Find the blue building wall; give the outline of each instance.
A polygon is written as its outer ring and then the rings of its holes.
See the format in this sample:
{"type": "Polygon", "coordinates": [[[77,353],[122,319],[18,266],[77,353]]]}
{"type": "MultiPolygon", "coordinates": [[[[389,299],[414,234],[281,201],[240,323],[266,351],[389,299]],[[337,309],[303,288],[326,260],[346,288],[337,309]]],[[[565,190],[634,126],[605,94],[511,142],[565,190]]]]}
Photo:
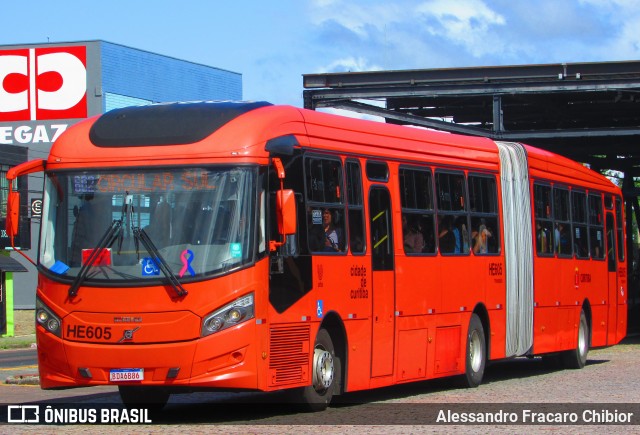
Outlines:
{"type": "Polygon", "coordinates": [[[242,75],[237,73],[173,58],[104,41],[100,41],[102,77],[103,111],[134,104],[175,101],[212,100],[242,100],[242,75]]]}
{"type": "Polygon", "coordinates": [[[110,110],[124,107],[133,106],[139,106],[151,104],[153,103],[153,101],[139,98],[126,96],[118,94],[108,92],[104,92],[102,108],[102,112],[106,112],[110,110]]]}

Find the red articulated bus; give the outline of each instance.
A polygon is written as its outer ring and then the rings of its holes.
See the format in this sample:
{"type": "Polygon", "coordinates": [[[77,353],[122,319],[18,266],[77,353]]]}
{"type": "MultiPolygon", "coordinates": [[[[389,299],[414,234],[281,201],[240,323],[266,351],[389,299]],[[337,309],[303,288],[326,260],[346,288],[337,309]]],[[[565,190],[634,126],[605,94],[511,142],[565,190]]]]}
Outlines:
{"type": "MultiPolygon", "coordinates": [[[[116,109],[73,126],[54,143],[48,159],[28,162],[9,170],[8,179],[43,170],[45,182],[39,251],[36,321],[40,380],[44,389],[118,384],[123,402],[165,404],[171,394],[206,389],[274,391],[288,389],[312,410],[323,410],[336,394],[459,374],[470,387],[480,385],[487,361],[523,356],[559,355],[567,367],[583,368],[589,348],[616,344],[626,335],[626,263],[622,192],[606,178],[566,158],[527,146],[348,118],[261,102],[196,102],[116,109]]],[[[10,192],[7,230],[15,236],[19,217],[17,192],[10,192]]]]}

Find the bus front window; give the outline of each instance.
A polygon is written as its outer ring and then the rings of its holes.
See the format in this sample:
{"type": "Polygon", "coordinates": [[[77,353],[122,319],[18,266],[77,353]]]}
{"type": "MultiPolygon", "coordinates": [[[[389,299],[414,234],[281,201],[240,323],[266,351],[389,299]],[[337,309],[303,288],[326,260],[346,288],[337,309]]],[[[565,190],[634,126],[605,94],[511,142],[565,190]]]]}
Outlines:
{"type": "Polygon", "coordinates": [[[143,231],[153,243],[173,274],[182,279],[220,274],[250,262],[254,256],[255,208],[257,168],[186,168],[67,172],[48,173],[46,178],[40,254],[40,264],[54,274],[73,279],[95,254],[84,282],[147,280],[164,278],[159,266],[136,235],[143,231]],[[105,250],[93,252],[99,246],[105,250]]]}

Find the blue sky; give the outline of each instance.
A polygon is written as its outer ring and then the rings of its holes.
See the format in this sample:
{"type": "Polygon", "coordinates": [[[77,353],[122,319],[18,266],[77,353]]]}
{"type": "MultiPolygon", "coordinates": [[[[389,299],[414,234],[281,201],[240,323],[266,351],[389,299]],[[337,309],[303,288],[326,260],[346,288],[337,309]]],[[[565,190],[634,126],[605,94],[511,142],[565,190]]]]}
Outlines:
{"type": "Polygon", "coordinates": [[[474,66],[633,60],[640,59],[640,0],[266,0],[189,0],[177,1],[155,0],[108,0],[99,2],[88,0],[33,0],[21,1],[0,0],[0,45],[51,42],[64,42],[100,39],[232,71],[243,74],[243,98],[302,106],[302,74],[329,72],[442,68],[474,66]]]}

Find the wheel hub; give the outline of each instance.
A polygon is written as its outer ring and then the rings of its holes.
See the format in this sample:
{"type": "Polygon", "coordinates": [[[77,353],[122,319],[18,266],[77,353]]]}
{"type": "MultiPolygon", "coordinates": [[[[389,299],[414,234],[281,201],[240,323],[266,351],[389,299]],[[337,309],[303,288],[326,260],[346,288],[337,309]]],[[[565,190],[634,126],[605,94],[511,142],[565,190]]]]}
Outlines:
{"type": "Polygon", "coordinates": [[[583,322],[581,322],[580,325],[578,337],[578,348],[580,355],[586,355],[588,348],[587,340],[586,335],[586,330],[584,327],[583,322]]]}
{"type": "Polygon", "coordinates": [[[321,348],[316,348],[314,354],[314,362],[313,385],[317,392],[321,392],[327,390],[332,385],[334,376],[334,364],[333,357],[331,353],[321,348]]]}
{"type": "Polygon", "coordinates": [[[477,331],[474,330],[471,335],[470,341],[469,352],[469,358],[471,365],[472,371],[476,372],[480,369],[482,362],[482,354],[481,341],[477,331]]]}

